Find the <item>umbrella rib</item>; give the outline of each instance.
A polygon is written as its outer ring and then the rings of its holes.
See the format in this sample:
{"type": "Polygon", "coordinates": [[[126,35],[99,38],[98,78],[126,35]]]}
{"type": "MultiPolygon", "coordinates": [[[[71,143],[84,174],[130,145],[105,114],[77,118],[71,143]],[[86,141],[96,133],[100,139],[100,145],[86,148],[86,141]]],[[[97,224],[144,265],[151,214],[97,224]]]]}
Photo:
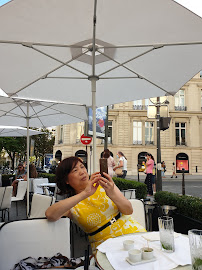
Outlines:
{"type": "Polygon", "coordinates": [[[36,46],[53,47],[57,47],[72,48],[76,48],[81,49],[86,48],[85,46],[71,45],[49,43],[32,42],[17,41],[5,40],[0,40],[0,43],[12,44],[17,45],[21,45],[26,44],[30,46],[31,45],[36,46]]]}
{"type": "MultiPolygon", "coordinates": [[[[113,46],[99,46],[100,49],[107,48],[105,49],[118,48],[124,48],[141,47],[145,47],[152,46],[156,47],[160,46],[161,47],[165,46],[169,46],[188,45],[198,45],[202,44],[202,42],[198,41],[194,41],[196,42],[187,42],[169,43],[162,43],[144,44],[127,45],[113,46]]],[[[27,44],[35,46],[53,47],[76,48],[82,49],[86,49],[86,47],[84,46],[72,45],[58,44],[52,43],[28,42],[16,41],[4,40],[0,40],[0,43],[14,44],[19,45],[27,44]]]]}
{"type": "MultiPolygon", "coordinates": [[[[45,127],[43,123],[36,112],[33,106],[32,105],[31,103],[30,105],[31,107],[35,113],[36,117],[37,119],[38,117],[38,119],[42,125],[43,128],[45,128],[45,127]]],[[[30,118],[36,118],[34,116],[30,116],[30,118]]],[[[42,109],[42,111],[43,111],[43,110],[42,109]]]]}
{"type": "Polygon", "coordinates": [[[137,75],[134,71],[130,70],[129,68],[124,66],[126,64],[150,52],[154,50],[154,48],[152,48],[148,50],[147,51],[136,56],[122,63],[121,63],[109,56],[99,50],[98,51],[99,53],[103,55],[117,64],[118,64],[118,65],[98,75],[99,77],[117,68],[121,66],[128,70],[137,75]]]}
{"type": "MultiPolygon", "coordinates": [[[[72,59],[66,63],[46,53],[34,47],[31,47],[32,49],[52,59],[74,70],[75,70],[80,73],[88,77],[88,73],[87,75],[86,73],[81,71],[81,70],[75,68],[70,65],[67,64],[70,63],[74,60],[72,59]]],[[[81,54],[83,54],[87,53],[89,50],[87,49],[86,51],[81,54]]],[[[78,58],[77,56],[76,60],[78,58]]]]}
{"type": "MultiPolygon", "coordinates": [[[[60,66],[56,68],[41,76],[35,80],[26,85],[19,89],[14,93],[9,96],[11,97],[23,90],[28,87],[40,80],[43,79],[44,79],[50,74],[55,71],[64,66],[65,65],[60,65],[60,66]]],[[[78,56],[73,58],[69,61],[66,62],[66,64],[67,64],[73,60],[74,60],[83,55],[85,53],[83,53],[79,55],[78,56]]]]}
{"type": "Polygon", "coordinates": [[[47,79],[87,79],[89,78],[81,77],[62,77],[54,76],[56,77],[50,76],[48,76],[47,79]]]}
{"type": "Polygon", "coordinates": [[[40,113],[47,109],[51,109],[57,112],[56,114],[62,114],[60,113],[64,114],[77,118],[83,120],[81,121],[85,121],[81,118],[76,116],[69,113],[64,112],[57,109],[53,108],[52,107],[58,104],[60,103],[56,103],[52,104],[49,106],[42,105],[46,108],[37,113],[35,111],[36,116],[39,117],[41,116],[38,116],[38,113],[40,113]]]}
{"type": "MultiPolygon", "coordinates": [[[[135,74],[141,79],[143,79],[155,86],[167,93],[167,94],[172,95],[171,93],[167,91],[163,88],[156,84],[152,82],[143,76],[137,73],[129,68],[124,66],[124,64],[125,64],[145,54],[149,52],[150,52],[156,48],[152,48],[154,49],[149,50],[146,52],[142,54],[137,56],[138,57],[134,57],[134,58],[124,62],[125,63],[120,63],[112,58],[103,53],[102,54],[110,59],[116,63],[119,64],[119,65],[114,68],[111,69],[113,70],[117,68],[117,67],[122,66],[126,69],[135,74]]],[[[109,71],[102,73],[100,76],[103,74],[107,73],[109,71]]]]}
{"type": "Polygon", "coordinates": [[[201,41],[197,41],[195,42],[186,42],[170,43],[160,43],[146,44],[142,44],[128,45],[112,46],[99,46],[99,49],[109,49],[128,48],[145,47],[152,47],[150,46],[158,48],[167,46],[175,46],[192,45],[201,45],[202,43],[201,41]]]}
{"type": "MultiPolygon", "coordinates": [[[[14,116],[19,117],[25,118],[26,116],[26,115],[20,106],[20,104],[19,106],[13,98],[14,103],[13,101],[14,104],[15,102],[16,105],[17,106],[8,111],[1,110],[1,111],[6,113],[3,115],[1,116],[9,116],[7,114],[9,113],[14,116]],[[22,111],[25,116],[24,117],[14,113],[12,113],[12,110],[17,109],[15,108],[19,107],[21,111],[22,111]]],[[[9,102],[9,103],[13,103],[12,102],[9,102]]]]}

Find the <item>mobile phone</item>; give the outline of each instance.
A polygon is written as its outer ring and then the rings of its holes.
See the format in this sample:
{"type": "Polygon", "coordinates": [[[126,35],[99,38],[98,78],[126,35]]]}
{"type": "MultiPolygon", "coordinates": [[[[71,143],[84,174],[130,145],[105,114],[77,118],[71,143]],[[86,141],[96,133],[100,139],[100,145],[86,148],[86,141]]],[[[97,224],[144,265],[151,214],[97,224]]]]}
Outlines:
{"type": "Polygon", "coordinates": [[[100,172],[103,178],[104,177],[106,177],[103,175],[103,171],[104,172],[108,174],[108,167],[107,158],[100,158],[99,162],[100,160],[100,172]]]}

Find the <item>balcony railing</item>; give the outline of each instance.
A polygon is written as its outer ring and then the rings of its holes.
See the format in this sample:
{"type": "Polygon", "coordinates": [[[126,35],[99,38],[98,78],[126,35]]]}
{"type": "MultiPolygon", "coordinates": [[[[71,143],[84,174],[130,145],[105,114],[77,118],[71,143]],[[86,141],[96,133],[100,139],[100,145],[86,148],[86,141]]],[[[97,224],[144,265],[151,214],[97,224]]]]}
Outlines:
{"type": "Polygon", "coordinates": [[[147,106],[143,105],[133,105],[133,109],[136,110],[147,110],[147,106]]]}
{"type": "Polygon", "coordinates": [[[134,139],[133,144],[138,145],[142,145],[142,141],[139,141],[135,140],[134,139]]]}
{"type": "Polygon", "coordinates": [[[175,106],[175,111],[187,111],[187,107],[185,106],[175,106]]]}
{"type": "Polygon", "coordinates": [[[154,145],[154,141],[145,141],[145,145],[154,145]]]}
{"type": "Polygon", "coordinates": [[[187,146],[187,143],[185,142],[176,142],[176,146],[187,146]]]}

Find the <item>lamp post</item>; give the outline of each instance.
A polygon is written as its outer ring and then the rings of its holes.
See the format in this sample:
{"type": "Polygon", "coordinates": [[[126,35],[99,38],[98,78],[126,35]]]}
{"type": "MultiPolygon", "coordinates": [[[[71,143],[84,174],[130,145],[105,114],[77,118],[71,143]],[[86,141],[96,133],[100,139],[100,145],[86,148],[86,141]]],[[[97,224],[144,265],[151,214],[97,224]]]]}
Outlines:
{"type": "Polygon", "coordinates": [[[167,118],[168,114],[168,106],[167,106],[169,103],[166,98],[167,97],[158,97],[156,98],[150,98],[150,101],[155,105],[149,106],[148,107],[148,118],[152,118],[156,119],[157,127],[157,170],[156,189],[158,191],[162,191],[162,185],[161,166],[161,152],[160,133],[161,127],[160,125],[161,111],[164,113],[164,117],[166,116],[167,118]],[[160,110],[162,109],[166,109],[164,110],[160,110]]]}
{"type": "Polygon", "coordinates": [[[160,135],[160,104],[160,99],[161,98],[157,97],[156,110],[157,133],[157,173],[156,186],[156,190],[158,191],[162,191],[162,184],[161,167],[161,152],[160,135]]]}

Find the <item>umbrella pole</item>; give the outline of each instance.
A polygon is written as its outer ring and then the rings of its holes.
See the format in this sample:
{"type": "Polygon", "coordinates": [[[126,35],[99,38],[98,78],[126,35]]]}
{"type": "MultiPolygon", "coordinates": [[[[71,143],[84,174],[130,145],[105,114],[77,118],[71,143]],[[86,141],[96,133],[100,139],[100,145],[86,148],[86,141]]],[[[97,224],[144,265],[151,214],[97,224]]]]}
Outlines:
{"type": "Polygon", "coordinates": [[[96,79],[92,77],[91,81],[92,93],[92,102],[93,118],[93,173],[96,172],[96,79]]]}
{"type": "Polygon", "coordinates": [[[27,114],[26,118],[27,126],[27,218],[29,214],[29,103],[27,100],[27,114]]]}

